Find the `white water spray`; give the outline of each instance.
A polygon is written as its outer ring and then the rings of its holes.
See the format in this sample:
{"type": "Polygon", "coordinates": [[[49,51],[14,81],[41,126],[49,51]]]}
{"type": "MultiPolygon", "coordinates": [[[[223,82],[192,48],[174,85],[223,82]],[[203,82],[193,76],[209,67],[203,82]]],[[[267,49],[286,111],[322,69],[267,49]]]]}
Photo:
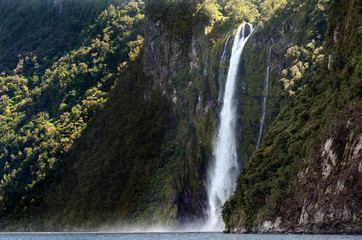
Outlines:
{"type": "Polygon", "coordinates": [[[205,230],[210,231],[218,231],[224,229],[224,224],[221,218],[221,207],[235,190],[236,184],[234,183],[239,172],[239,168],[237,158],[237,149],[236,134],[235,130],[237,117],[237,110],[235,98],[234,99],[236,85],[236,81],[240,59],[245,45],[253,30],[253,26],[248,23],[244,23],[238,28],[234,39],[229,67],[226,82],[222,109],[220,115],[220,124],[214,145],[214,163],[209,170],[208,181],[208,202],[209,204],[208,219],[206,223],[205,230]],[[246,26],[249,26],[250,30],[248,35],[246,35],[246,26]]]}
{"type": "Polygon", "coordinates": [[[269,74],[271,65],[271,50],[273,41],[273,37],[269,40],[271,41],[271,45],[270,45],[267,59],[267,63],[268,65],[266,69],[266,74],[264,79],[263,90],[262,104],[262,108],[260,116],[260,125],[257,140],[255,147],[256,150],[259,147],[262,135],[263,128],[265,116],[266,106],[266,100],[268,92],[269,78],[269,74]]]}
{"type": "Polygon", "coordinates": [[[223,91],[223,87],[224,69],[224,64],[228,54],[229,43],[230,37],[229,35],[224,45],[224,48],[221,56],[219,70],[219,89],[218,102],[221,103],[222,103],[223,91]]]}

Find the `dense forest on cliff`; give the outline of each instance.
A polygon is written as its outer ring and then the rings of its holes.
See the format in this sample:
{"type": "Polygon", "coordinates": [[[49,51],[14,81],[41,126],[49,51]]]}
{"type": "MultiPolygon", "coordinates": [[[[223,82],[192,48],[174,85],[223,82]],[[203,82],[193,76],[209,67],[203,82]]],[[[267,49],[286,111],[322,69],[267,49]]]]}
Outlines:
{"type": "MultiPolygon", "coordinates": [[[[281,229],[281,221],[286,221],[282,224],[293,231],[332,231],[336,232],[353,231],[361,228],[361,191],[360,187],[361,177],[361,155],[359,151],[361,140],[361,35],[358,31],[361,16],[358,7],[358,1],[348,1],[348,7],[342,9],[342,1],[332,1],[328,11],[328,18],[325,24],[312,23],[312,33],[306,43],[304,39],[296,41],[297,45],[288,48],[285,55],[290,69],[281,70],[281,82],[292,97],[273,122],[265,136],[262,144],[253,155],[249,163],[242,171],[237,181],[237,191],[224,206],[223,217],[230,229],[236,228],[240,231],[249,231],[255,226],[264,231],[268,230],[265,219],[273,230],[281,229]]],[[[303,12],[313,12],[313,6],[310,10],[304,9],[303,12]]],[[[290,12],[292,19],[298,13],[290,12]]],[[[310,8],[307,4],[302,8],[310,8]]],[[[320,5],[320,9],[327,6],[320,5]]]]}
{"type": "Polygon", "coordinates": [[[223,215],[227,228],[241,231],[260,230],[268,220],[273,227],[264,230],[321,231],[361,231],[361,225],[361,76],[361,14],[358,0],[132,0],[54,0],[0,1],[0,230],[34,230],[95,229],[133,224],[174,226],[201,221],[205,218],[207,206],[207,173],[213,159],[213,143],[222,104],[221,98],[232,45],[225,43],[243,21],[252,22],[256,29],[248,42],[240,66],[237,91],[238,113],[238,160],[243,167],[237,182],[236,192],[224,206],[223,215]],[[260,126],[260,113],[262,108],[263,82],[270,64],[270,83],[266,103],[266,121],[260,126]],[[224,48],[228,50],[224,65],[220,63],[224,48]],[[262,129],[261,145],[258,144],[258,130],[262,129]]]}

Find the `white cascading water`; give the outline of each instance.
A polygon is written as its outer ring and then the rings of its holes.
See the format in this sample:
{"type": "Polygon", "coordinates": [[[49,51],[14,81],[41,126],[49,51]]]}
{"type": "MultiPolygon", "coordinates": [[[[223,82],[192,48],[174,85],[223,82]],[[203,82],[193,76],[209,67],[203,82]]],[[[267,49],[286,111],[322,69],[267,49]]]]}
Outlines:
{"type": "Polygon", "coordinates": [[[220,124],[214,144],[214,150],[213,154],[214,158],[214,163],[209,170],[208,175],[208,205],[209,203],[208,218],[205,227],[205,231],[218,231],[224,229],[224,224],[221,217],[221,207],[235,190],[236,185],[235,181],[239,171],[237,156],[237,146],[235,129],[237,117],[237,108],[235,98],[236,79],[237,77],[239,64],[244,47],[253,30],[253,26],[248,23],[244,23],[238,28],[234,39],[229,67],[225,86],[225,90],[223,98],[223,104],[220,116],[220,124]],[[246,26],[249,26],[250,30],[246,36],[246,26]]]}
{"type": "MultiPolygon", "coordinates": [[[[263,128],[265,116],[266,106],[266,100],[268,92],[269,78],[269,73],[271,65],[270,66],[271,60],[271,51],[272,45],[270,45],[268,54],[267,61],[268,65],[266,69],[266,73],[263,86],[263,93],[262,104],[262,108],[260,116],[260,123],[258,135],[257,140],[255,147],[256,150],[259,147],[262,135],[263,128]]],[[[271,37],[271,44],[273,43],[273,39],[271,37]]]]}
{"type": "Polygon", "coordinates": [[[223,87],[224,69],[224,64],[228,54],[228,52],[230,36],[229,35],[224,45],[224,48],[221,56],[219,70],[219,89],[218,102],[220,103],[222,102],[223,92],[223,87]]]}

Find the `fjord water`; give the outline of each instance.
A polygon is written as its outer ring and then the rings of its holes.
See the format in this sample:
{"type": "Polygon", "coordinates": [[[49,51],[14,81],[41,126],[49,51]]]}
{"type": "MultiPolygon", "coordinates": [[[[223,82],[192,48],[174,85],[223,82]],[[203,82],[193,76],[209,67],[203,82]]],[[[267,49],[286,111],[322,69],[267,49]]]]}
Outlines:
{"type": "Polygon", "coordinates": [[[14,233],[10,234],[0,233],[0,240],[356,240],[361,239],[361,236],[343,235],[296,235],[288,234],[284,235],[274,234],[271,235],[267,234],[234,234],[212,233],[45,233],[41,234],[31,233],[24,234],[14,233]]]}
{"type": "Polygon", "coordinates": [[[205,230],[212,231],[218,231],[224,229],[224,224],[221,218],[221,207],[234,191],[235,189],[235,181],[239,171],[237,152],[237,146],[235,130],[237,117],[237,108],[235,98],[236,81],[240,59],[245,45],[253,30],[253,26],[248,23],[244,23],[238,28],[234,38],[230,61],[227,76],[222,104],[223,103],[220,115],[220,123],[216,137],[216,141],[214,145],[214,150],[213,154],[214,158],[214,162],[208,173],[208,190],[207,188],[209,209],[208,212],[208,218],[205,226],[205,230]]]}

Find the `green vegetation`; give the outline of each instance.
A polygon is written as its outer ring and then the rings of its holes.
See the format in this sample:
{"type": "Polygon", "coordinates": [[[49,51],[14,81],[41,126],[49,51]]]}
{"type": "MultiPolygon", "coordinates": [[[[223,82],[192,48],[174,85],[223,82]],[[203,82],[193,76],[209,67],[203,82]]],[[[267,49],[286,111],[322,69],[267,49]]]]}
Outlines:
{"type": "MultiPolygon", "coordinates": [[[[215,34],[218,34],[232,31],[235,26],[245,21],[252,22],[256,22],[261,25],[273,16],[276,11],[285,7],[288,0],[203,0],[199,1],[191,0],[187,1],[177,0],[146,0],[146,10],[154,21],[161,20],[171,26],[177,25],[177,29],[183,33],[185,38],[185,29],[187,29],[187,24],[193,24],[199,27],[210,26],[209,32],[214,26],[216,29],[215,34]]],[[[299,2],[297,1],[288,1],[291,2],[299,2]]]]}
{"type": "MultiPolygon", "coordinates": [[[[33,1],[19,0],[15,1],[9,0],[4,0],[0,2],[0,73],[7,72],[15,68],[19,60],[27,57],[31,58],[35,57],[40,67],[36,69],[37,75],[52,65],[54,56],[59,58],[68,51],[80,47],[82,40],[79,34],[82,30],[92,24],[99,14],[111,4],[120,4],[126,0],[91,0],[87,1],[75,0],[70,1],[64,0],[52,1],[54,0],[31,0],[33,1]]],[[[31,67],[28,72],[31,73],[32,69],[31,67]]]]}
{"type": "MultiPolygon", "coordinates": [[[[334,1],[331,8],[328,29],[326,19],[329,0],[187,0],[130,0],[55,1],[47,0],[15,1],[3,0],[0,6],[0,230],[36,230],[93,229],[131,224],[151,225],[160,223],[170,226],[203,218],[206,202],[205,181],[208,167],[212,158],[212,146],[220,106],[218,102],[219,76],[220,59],[226,39],[241,22],[253,22],[257,27],[243,54],[238,84],[239,118],[239,155],[244,164],[235,195],[225,204],[223,217],[228,227],[244,226],[250,228],[266,219],[274,219],[279,214],[291,214],[299,190],[295,179],[298,172],[317,152],[317,147],[332,134],[330,129],[341,128],[340,143],[344,140],[343,120],[361,113],[360,38],[358,31],[358,1],[350,0],[352,8],[339,12],[341,1],[334,1]],[[265,69],[272,62],[263,142],[254,154],[260,114],[265,69]],[[146,49],[151,54],[160,54],[158,64],[167,74],[167,79],[151,78],[144,65],[146,49]],[[151,21],[159,33],[154,39],[147,39],[144,21],[151,21]],[[332,71],[327,70],[328,54],[333,56],[332,71]],[[173,70],[167,62],[171,56],[178,60],[173,70]],[[332,37],[336,29],[341,32],[335,44],[332,37]],[[268,57],[268,48],[272,44],[272,57],[268,57]],[[156,41],[162,41],[168,46],[158,46],[156,41]]],[[[223,71],[226,75],[227,58],[223,71]]]]}
{"type": "Polygon", "coordinates": [[[112,5],[99,16],[95,23],[84,32],[83,45],[76,50],[71,51],[63,56],[41,74],[38,70],[37,55],[33,54],[21,59],[11,75],[4,75],[0,77],[1,89],[1,136],[0,144],[1,168],[1,217],[12,219],[23,218],[29,214],[36,203],[35,195],[38,199],[46,193],[39,192],[38,188],[46,182],[46,186],[51,186],[48,180],[53,173],[59,171],[63,165],[67,155],[76,141],[82,135],[88,124],[99,112],[107,101],[110,91],[114,86],[115,81],[119,76],[140,53],[139,45],[142,45],[142,38],[138,35],[141,31],[143,15],[141,11],[143,3],[131,2],[117,7],[112,5]]]}
{"type": "MultiPolygon", "coordinates": [[[[310,16],[304,15],[308,8],[320,11],[327,8],[328,1],[308,1],[297,11],[293,11],[290,19],[299,19],[303,23],[307,22],[308,35],[302,38],[288,33],[282,38],[294,39],[294,46],[286,48],[285,55],[286,63],[279,78],[283,91],[282,95],[284,99],[279,97],[279,104],[282,108],[280,113],[271,124],[263,140],[262,144],[252,157],[249,164],[244,167],[237,180],[237,189],[235,193],[224,206],[223,218],[228,228],[241,227],[249,230],[267,220],[275,220],[278,216],[288,220],[287,224],[292,228],[298,224],[302,204],[308,193],[313,187],[300,186],[297,175],[300,170],[309,166],[309,172],[319,171],[320,165],[319,161],[320,148],[325,140],[331,137],[338,139],[340,145],[339,154],[343,154],[344,145],[347,137],[347,130],[343,123],[350,119],[360,119],[361,107],[361,88],[360,75],[361,63],[360,59],[361,49],[358,45],[361,37],[358,33],[357,20],[360,16],[356,7],[357,1],[351,1],[348,8],[341,12],[341,1],[333,1],[329,11],[329,16],[349,16],[344,18],[330,17],[323,46],[321,46],[323,33],[322,27],[326,26],[322,20],[316,19],[312,22],[308,21],[310,16]],[[334,62],[331,71],[327,67],[328,59],[326,55],[330,53],[334,56],[341,56],[334,62]],[[333,36],[333,29],[339,29],[344,32],[345,38],[339,38],[336,43],[333,36]],[[351,49],[357,50],[351,53],[351,49]],[[307,17],[304,21],[302,16],[307,17]]],[[[273,31],[273,26],[265,24],[265,29],[273,31]]],[[[280,41],[275,38],[274,47],[280,41]]],[[[298,33],[301,28],[295,28],[298,33]]],[[[294,21],[293,27],[298,26],[294,21]]]]}
{"type": "MultiPolygon", "coordinates": [[[[177,104],[173,105],[160,87],[156,87],[147,101],[144,97],[147,81],[143,73],[143,34],[143,1],[132,1],[116,7],[112,5],[100,14],[95,23],[83,31],[81,46],[63,55],[44,71],[37,71],[37,56],[34,52],[30,57],[22,59],[12,73],[1,77],[4,94],[2,104],[2,132],[1,137],[2,177],[0,196],[2,229],[14,230],[19,228],[40,229],[91,228],[105,224],[114,225],[139,222],[150,224],[157,222],[173,225],[185,216],[201,216],[205,192],[200,182],[205,178],[206,163],[210,158],[215,115],[213,109],[204,109],[209,98],[210,84],[199,72],[178,72],[173,86],[177,91],[177,104]],[[195,110],[199,100],[200,115],[196,118],[195,110]],[[199,93],[203,98],[198,100],[199,93]]],[[[186,43],[183,54],[187,57],[190,42],[186,43]]],[[[173,28],[179,33],[180,20],[173,28]]],[[[212,92],[216,93],[214,84],[212,92]]]]}

